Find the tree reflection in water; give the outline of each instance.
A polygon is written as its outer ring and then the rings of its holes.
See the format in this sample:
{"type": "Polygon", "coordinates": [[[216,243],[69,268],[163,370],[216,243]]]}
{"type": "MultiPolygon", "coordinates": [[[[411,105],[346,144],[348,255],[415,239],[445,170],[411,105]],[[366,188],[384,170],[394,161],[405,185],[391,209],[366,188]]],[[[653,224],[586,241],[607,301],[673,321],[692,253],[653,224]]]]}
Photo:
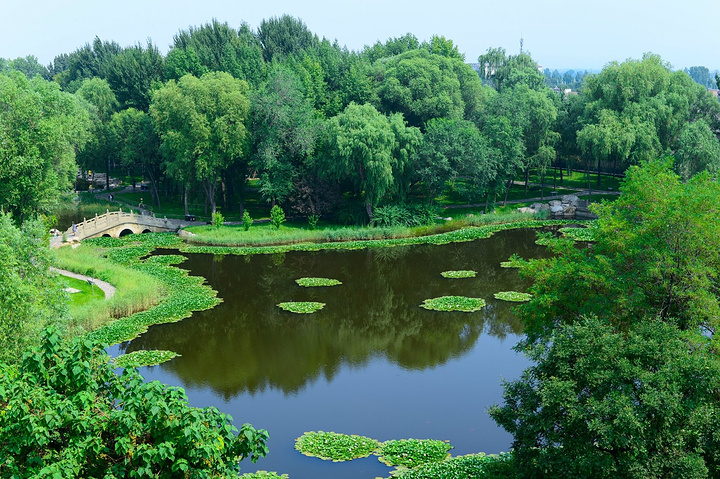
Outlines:
{"type": "Polygon", "coordinates": [[[431,245],[360,250],[249,256],[192,255],[180,266],[206,278],[224,302],[210,311],[197,312],[182,322],[156,326],[140,337],[122,346],[127,352],[139,349],[166,349],[179,352],[182,356],[160,366],[181,378],[185,385],[209,387],[227,400],[243,392],[255,394],[269,388],[282,390],[286,395],[297,393],[321,377],[330,382],[341,366],[361,367],[373,358],[382,357],[411,371],[436,367],[469,351],[482,333],[502,338],[522,333],[522,326],[512,313],[512,304],[492,299],[493,293],[510,290],[522,291],[528,286],[515,269],[500,268],[500,263],[514,253],[527,257],[539,257],[548,254],[545,248],[534,244],[535,230],[513,230],[499,233],[489,239],[437,246],[431,245]],[[473,313],[449,313],[429,311],[418,307],[422,300],[445,295],[460,295],[485,298],[488,304],[483,310],[473,313]],[[298,315],[280,310],[274,305],[283,301],[319,301],[327,304],[323,310],[309,315],[298,315]],[[295,279],[308,276],[328,277],[342,281],[342,286],[307,288],[296,285],[295,279]],[[479,273],[476,278],[448,279],[441,277],[441,271],[471,268],[479,273]]]}

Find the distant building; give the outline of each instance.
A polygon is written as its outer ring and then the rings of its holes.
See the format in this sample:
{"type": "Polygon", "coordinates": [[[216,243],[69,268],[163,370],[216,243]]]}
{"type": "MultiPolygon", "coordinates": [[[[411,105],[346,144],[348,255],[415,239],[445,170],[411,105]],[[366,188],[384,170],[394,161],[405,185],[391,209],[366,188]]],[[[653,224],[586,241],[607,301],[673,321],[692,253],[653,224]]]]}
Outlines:
{"type": "Polygon", "coordinates": [[[720,90],[718,89],[708,89],[709,92],[716,98],[720,97],[720,90]]]}

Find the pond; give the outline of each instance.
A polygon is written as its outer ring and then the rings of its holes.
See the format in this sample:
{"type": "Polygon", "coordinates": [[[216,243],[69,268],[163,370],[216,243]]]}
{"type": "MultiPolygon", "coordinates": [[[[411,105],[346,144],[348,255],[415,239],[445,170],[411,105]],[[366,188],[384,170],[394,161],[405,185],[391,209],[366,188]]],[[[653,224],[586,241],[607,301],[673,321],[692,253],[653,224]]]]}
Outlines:
{"type": "Polygon", "coordinates": [[[499,267],[513,252],[527,258],[548,256],[546,248],[535,244],[536,230],[508,230],[486,239],[463,243],[340,251],[247,256],[192,254],[179,266],[205,278],[224,301],[213,310],[198,312],[182,322],[156,326],[138,338],[115,349],[170,349],[183,355],[163,365],[141,369],[145,377],[184,388],[193,407],[214,406],[232,415],[237,425],[247,422],[270,431],[269,455],[255,464],[244,460],[241,471],[272,470],[289,474],[291,479],[334,477],[365,479],[389,475],[390,470],[373,456],[340,464],[307,457],[294,450],[294,440],[306,431],[331,431],[368,436],[378,440],[424,438],[447,440],[454,446],[453,456],[477,452],[496,453],[510,449],[511,437],[488,417],[486,408],[502,401],[501,379],[516,379],[529,361],[513,351],[523,327],[512,312],[513,304],[493,299],[493,293],[512,290],[523,291],[529,286],[516,270],[499,267]],[[486,299],[487,306],[474,313],[429,311],[419,307],[424,299],[454,294],[486,299]],[[287,301],[316,301],[327,303],[323,310],[305,315],[283,311],[275,304],[287,301]],[[334,277],[343,284],[330,287],[304,288],[295,283],[299,277],[334,277]],[[476,278],[446,279],[440,273],[449,270],[476,270],[476,278]]]}

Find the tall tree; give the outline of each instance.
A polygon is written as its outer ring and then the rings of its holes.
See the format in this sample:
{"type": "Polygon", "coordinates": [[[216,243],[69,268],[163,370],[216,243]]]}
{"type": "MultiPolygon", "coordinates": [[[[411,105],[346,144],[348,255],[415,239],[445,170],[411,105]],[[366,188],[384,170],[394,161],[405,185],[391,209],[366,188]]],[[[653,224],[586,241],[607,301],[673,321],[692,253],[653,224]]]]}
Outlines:
{"type": "Polygon", "coordinates": [[[383,59],[375,63],[375,77],[378,83],[379,108],[387,114],[398,112],[402,113],[410,125],[420,127],[431,118],[450,118],[461,119],[465,117],[466,101],[463,94],[467,94],[467,99],[476,102],[480,84],[476,74],[459,60],[432,54],[423,48],[406,52],[396,56],[383,59]],[[461,81],[473,81],[477,82],[475,87],[462,88],[461,81]],[[457,75],[463,72],[463,68],[469,69],[470,75],[457,75]]]}
{"type": "Polygon", "coordinates": [[[92,125],[89,141],[83,149],[78,152],[77,160],[82,170],[100,170],[104,168],[106,172],[106,188],[109,189],[111,168],[115,155],[109,135],[109,124],[112,116],[119,106],[115,96],[107,81],[96,77],[91,79],[85,79],[75,94],[89,103],[89,112],[92,125]]]}
{"type": "Polygon", "coordinates": [[[20,222],[39,213],[47,213],[54,207],[60,195],[71,187],[77,171],[74,153],[86,143],[90,125],[88,112],[75,96],[60,91],[58,86],[37,76],[30,80],[17,71],[8,76],[0,73],[0,167],[0,207],[10,213],[20,222]]]}
{"type": "Polygon", "coordinates": [[[367,215],[372,221],[374,208],[385,195],[391,192],[395,181],[393,174],[399,160],[393,156],[398,140],[389,119],[380,113],[371,104],[359,105],[351,103],[342,113],[328,120],[323,140],[323,149],[319,157],[319,169],[328,177],[342,181],[349,181],[354,187],[354,193],[363,196],[367,215]]]}
{"type": "Polygon", "coordinates": [[[261,174],[261,195],[273,203],[282,202],[292,192],[294,184],[303,171],[306,160],[313,152],[320,124],[309,100],[304,97],[301,82],[291,70],[279,66],[270,75],[267,85],[253,96],[251,111],[252,158],[251,163],[261,174]]]}
{"type": "Polygon", "coordinates": [[[263,48],[263,56],[266,62],[271,63],[274,59],[279,60],[302,52],[317,46],[318,42],[317,36],[310,32],[303,21],[288,15],[281,16],[263,20],[258,28],[257,36],[261,43],[263,48]]]}
{"type": "Polygon", "coordinates": [[[168,65],[166,69],[166,79],[178,79],[186,74],[191,74],[198,77],[210,71],[223,71],[229,73],[235,77],[244,80],[254,87],[258,87],[266,76],[261,44],[245,23],[237,31],[227,24],[214,20],[210,23],[178,32],[174,37],[174,44],[168,55],[168,65]]]}
{"type": "Polygon", "coordinates": [[[171,80],[154,92],[150,112],[162,141],[162,147],[168,163],[168,172],[181,181],[188,182],[194,180],[200,183],[203,188],[212,213],[216,212],[216,192],[219,179],[224,171],[236,164],[247,161],[248,133],[245,124],[248,117],[250,105],[247,95],[248,86],[245,81],[236,79],[224,72],[212,72],[204,75],[199,79],[188,74],[177,81],[171,80]]]}
{"type": "Polygon", "coordinates": [[[592,315],[615,324],[618,330],[625,330],[645,318],[656,318],[677,324],[683,330],[703,330],[713,337],[720,323],[720,225],[716,218],[720,201],[720,187],[707,173],[695,175],[684,183],[672,170],[672,159],[665,159],[630,167],[621,189],[622,194],[616,201],[594,207],[599,218],[593,226],[596,241],[591,248],[576,249],[571,242],[561,241],[556,249],[557,257],[544,260],[532,260],[524,271],[536,281],[531,288],[533,299],[518,309],[530,340],[545,336],[558,324],[575,322],[583,315],[592,315]]]}
{"type": "Polygon", "coordinates": [[[159,183],[163,170],[163,163],[160,151],[160,140],[155,130],[151,117],[144,112],[131,108],[114,114],[109,126],[111,141],[118,159],[124,168],[140,170],[150,181],[151,185],[152,203],[162,212],[159,191],[159,183]]]}
{"type": "Polygon", "coordinates": [[[681,331],[674,325],[652,320],[636,326],[626,333],[617,331],[607,322],[594,318],[580,320],[576,324],[559,326],[547,340],[525,350],[533,365],[524,372],[521,378],[504,384],[504,404],[489,411],[494,420],[514,436],[512,445],[518,477],[650,478],[665,477],[702,478],[717,476],[717,439],[714,431],[720,411],[718,402],[720,366],[709,340],[699,335],[681,331]]]}
{"type": "Polygon", "coordinates": [[[151,98],[151,91],[154,85],[162,81],[163,77],[163,58],[156,46],[149,41],[145,48],[140,44],[126,48],[121,52],[114,56],[107,69],[106,77],[116,96],[119,103],[125,108],[132,107],[144,111],[148,110],[151,98]]]}
{"type": "Polygon", "coordinates": [[[678,149],[675,153],[676,165],[676,169],[683,178],[687,179],[697,173],[703,171],[708,171],[712,176],[716,176],[720,170],[720,142],[709,126],[703,119],[698,120],[698,121],[686,124],[681,133],[678,145],[678,149]]]}

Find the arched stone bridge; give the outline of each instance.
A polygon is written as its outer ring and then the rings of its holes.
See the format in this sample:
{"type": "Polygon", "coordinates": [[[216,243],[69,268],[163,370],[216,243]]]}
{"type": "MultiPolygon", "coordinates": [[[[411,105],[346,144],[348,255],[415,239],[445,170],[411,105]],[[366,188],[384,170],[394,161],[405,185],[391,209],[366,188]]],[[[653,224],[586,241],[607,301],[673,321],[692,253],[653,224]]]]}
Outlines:
{"type": "Polygon", "coordinates": [[[65,236],[69,240],[75,239],[79,240],[96,237],[107,236],[118,238],[126,235],[153,232],[174,232],[187,223],[181,221],[164,218],[160,219],[152,215],[136,214],[132,212],[123,212],[121,208],[119,211],[110,212],[90,219],[86,219],[77,225],[77,234],[73,235],[72,227],[65,232],[65,236]]]}

